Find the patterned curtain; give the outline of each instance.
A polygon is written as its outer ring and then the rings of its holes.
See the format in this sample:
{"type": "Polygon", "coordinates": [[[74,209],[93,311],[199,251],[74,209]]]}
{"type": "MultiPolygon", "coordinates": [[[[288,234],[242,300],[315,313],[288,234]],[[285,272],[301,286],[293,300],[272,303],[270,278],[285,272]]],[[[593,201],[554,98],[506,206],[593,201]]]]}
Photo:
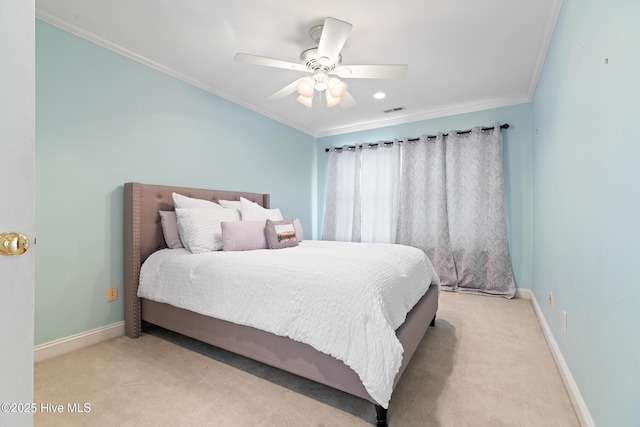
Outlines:
{"type": "Polygon", "coordinates": [[[508,245],[504,199],[504,190],[502,144],[501,133],[496,125],[496,130],[484,131],[478,127],[465,134],[450,132],[446,140],[446,183],[447,205],[450,241],[457,273],[459,290],[470,293],[483,293],[513,297],[516,289],[512,271],[508,245]]]}
{"type": "Polygon", "coordinates": [[[328,240],[377,241],[404,244],[420,248],[427,254],[437,271],[444,289],[455,291],[513,297],[516,290],[508,248],[504,194],[501,133],[497,124],[494,130],[484,131],[479,126],[466,133],[450,132],[446,135],[441,133],[435,138],[422,137],[416,142],[405,140],[400,148],[397,141],[387,149],[381,144],[376,150],[364,147],[348,150],[345,146],[341,152],[330,151],[327,190],[327,198],[323,238],[328,240]]]}
{"type": "Polygon", "coordinates": [[[399,210],[396,242],[422,249],[429,257],[440,277],[442,289],[457,290],[458,281],[450,243],[447,204],[445,156],[445,136],[441,133],[434,139],[428,139],[425,135],[417,141],[404,141],[402,149],[402,167],[400,185],[399,210]]]}

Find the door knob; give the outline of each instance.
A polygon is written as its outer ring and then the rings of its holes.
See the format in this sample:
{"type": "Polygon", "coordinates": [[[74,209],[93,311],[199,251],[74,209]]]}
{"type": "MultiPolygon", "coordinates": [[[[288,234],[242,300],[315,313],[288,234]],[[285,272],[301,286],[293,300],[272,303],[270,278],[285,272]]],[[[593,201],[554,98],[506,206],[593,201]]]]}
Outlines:
{"type": "Polygon", "coordinates": [[[0,254],[9,256],[10,255],[20,255],[24,253],[29,247],[29,242],[26,236],[20,233],[8,232],[0,234],[0,254]]]}

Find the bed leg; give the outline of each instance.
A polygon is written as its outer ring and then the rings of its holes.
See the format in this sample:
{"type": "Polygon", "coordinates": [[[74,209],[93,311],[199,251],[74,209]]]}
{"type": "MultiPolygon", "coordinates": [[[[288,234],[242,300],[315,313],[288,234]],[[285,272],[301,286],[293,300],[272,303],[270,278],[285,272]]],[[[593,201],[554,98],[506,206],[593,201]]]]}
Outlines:
{"type": "Polygon", "coordinates": [[[435,327],[436,316],[435,314],[430,324],[431,327],[435,327]]]}
{"type": "Polygon", "coordinates": [[[379,405],[375,405],[376,413],[377,424],[375,425],[378,427],[388,427],[387,420],[387,409],[379,405]]]}

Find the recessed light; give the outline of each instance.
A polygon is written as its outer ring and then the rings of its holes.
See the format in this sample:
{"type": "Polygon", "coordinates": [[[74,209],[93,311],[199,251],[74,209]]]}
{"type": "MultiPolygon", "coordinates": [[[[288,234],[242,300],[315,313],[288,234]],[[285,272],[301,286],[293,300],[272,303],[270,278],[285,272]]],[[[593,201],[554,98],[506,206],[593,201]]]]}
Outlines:
{"type": "Polygon", "coordinates": [[[376,99],[382,99],[386,97],[386,94],[383,92],[377,92],[372,96],[376,99]]]}

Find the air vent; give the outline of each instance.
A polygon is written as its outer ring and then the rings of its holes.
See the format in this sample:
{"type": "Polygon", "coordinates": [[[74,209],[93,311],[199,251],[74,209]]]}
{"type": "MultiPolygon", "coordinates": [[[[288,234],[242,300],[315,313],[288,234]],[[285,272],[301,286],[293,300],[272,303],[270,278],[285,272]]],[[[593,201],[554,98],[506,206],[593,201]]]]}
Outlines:
{"type": "Polygon", "coordinates": [[[406,110],[406,108],[402,106],[394,108],[390,109],[384,110],[382,111],[386,114],[394,112],[406,110]]]}

